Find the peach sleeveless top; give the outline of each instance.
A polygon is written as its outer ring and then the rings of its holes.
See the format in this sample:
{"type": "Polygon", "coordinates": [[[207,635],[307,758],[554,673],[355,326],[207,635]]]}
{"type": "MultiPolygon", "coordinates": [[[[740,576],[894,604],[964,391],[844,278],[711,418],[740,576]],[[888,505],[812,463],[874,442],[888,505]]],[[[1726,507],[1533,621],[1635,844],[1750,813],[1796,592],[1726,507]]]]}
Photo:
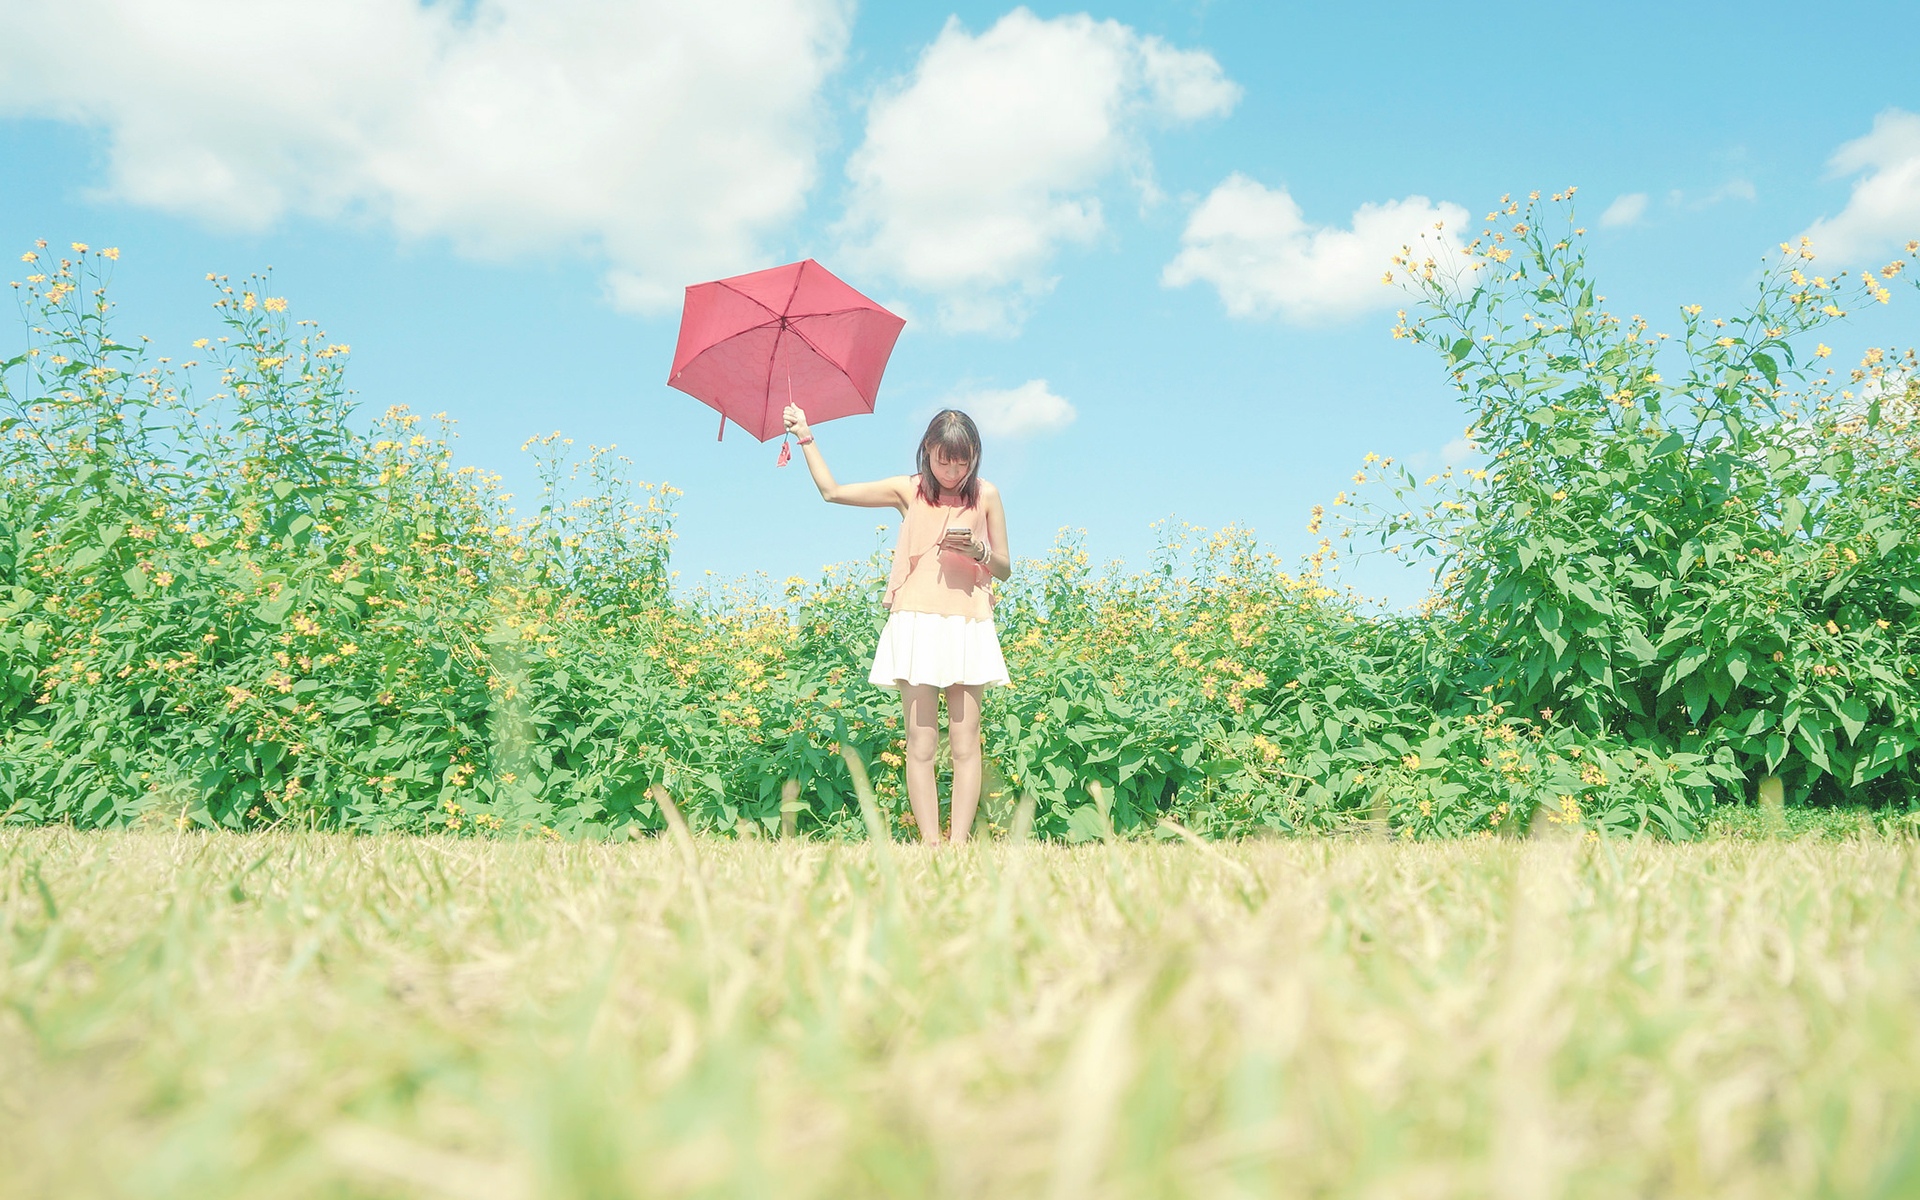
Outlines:
{"type": "Polygon", "coordinates": [[[979,505],[965,507],[929,504],[921,495],[915,475],[915,488],[901,527],[885,596],[885,605],[893,611],[963,616],[972,619],[990,619],[993,601],[991,570],[962,553],[943,550],[941,544],[946,528],[969,527],[978,541],[990,543],[985,514],[979,505]]]}

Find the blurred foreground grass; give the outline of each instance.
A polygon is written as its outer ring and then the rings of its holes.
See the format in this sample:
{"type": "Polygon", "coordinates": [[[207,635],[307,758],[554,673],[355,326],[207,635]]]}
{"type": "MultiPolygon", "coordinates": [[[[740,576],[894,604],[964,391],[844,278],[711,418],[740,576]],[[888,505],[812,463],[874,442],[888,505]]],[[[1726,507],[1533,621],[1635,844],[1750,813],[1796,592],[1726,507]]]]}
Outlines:
{"type": "Polygon", "coordinates": [[[44,1197],[1188,1196],[1901,1196],[1920,1192],[1920,907],[1913,843],[1868,839],[1694,844],[1261,842],[1234,845],[986,846],[936,855],[900,846],[880,861],[862,844],[699,843],[696,874],[669,844],[524,844],[290,835],[41,832],[0,832],[0,1192],[44,1197]]]}

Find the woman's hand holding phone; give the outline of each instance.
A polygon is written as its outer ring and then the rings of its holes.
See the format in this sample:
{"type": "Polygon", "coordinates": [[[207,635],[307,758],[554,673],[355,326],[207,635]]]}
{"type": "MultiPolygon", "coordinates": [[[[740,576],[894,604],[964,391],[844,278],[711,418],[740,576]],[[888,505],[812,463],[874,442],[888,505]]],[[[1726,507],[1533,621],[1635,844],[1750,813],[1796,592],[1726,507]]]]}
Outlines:
{"type": "Polygon", "coordinates": [[[975,541],[972,529],[964,527],[948,527],[944,533],[942,541],[943,549],[964,555],[977,562],[981,559],[979,544],[975,541]]]}

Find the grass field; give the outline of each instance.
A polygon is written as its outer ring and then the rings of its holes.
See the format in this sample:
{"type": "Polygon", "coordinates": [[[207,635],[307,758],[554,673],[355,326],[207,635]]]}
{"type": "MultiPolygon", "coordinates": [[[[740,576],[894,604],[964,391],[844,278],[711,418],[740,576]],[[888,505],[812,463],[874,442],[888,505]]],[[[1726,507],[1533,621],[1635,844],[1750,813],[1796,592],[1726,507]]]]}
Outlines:
{"type": "Polygon", "coordinates": [[[1660,845],[1549,841],[1404,845],[1362,841],[1052,847],[999,844],[940,854],[856,844],[698,843],[694,868],[668,840],[614,845],[50,831],[0,833],[0,1188],[10,1197],[1162,1196],[1900,1196],[1920,1193],[1920,899],[1914,843],[1865,838],[1660,845]]]}

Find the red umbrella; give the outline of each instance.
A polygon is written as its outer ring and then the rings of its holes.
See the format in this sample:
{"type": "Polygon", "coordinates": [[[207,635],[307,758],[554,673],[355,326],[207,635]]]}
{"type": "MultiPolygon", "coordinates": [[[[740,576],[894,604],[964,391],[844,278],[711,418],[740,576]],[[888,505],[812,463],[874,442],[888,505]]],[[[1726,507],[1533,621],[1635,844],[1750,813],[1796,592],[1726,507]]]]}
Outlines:
{"type": "Polygon", "coordinates": [[[784,432],[782,410],[790,400],[806,409],[810,424],[874,410],[880,379],[904,321],[848,286],[812,259],[689,287],[669,384],[720,411],[722,436],[729,419],[763,442],[784,432]]]}

